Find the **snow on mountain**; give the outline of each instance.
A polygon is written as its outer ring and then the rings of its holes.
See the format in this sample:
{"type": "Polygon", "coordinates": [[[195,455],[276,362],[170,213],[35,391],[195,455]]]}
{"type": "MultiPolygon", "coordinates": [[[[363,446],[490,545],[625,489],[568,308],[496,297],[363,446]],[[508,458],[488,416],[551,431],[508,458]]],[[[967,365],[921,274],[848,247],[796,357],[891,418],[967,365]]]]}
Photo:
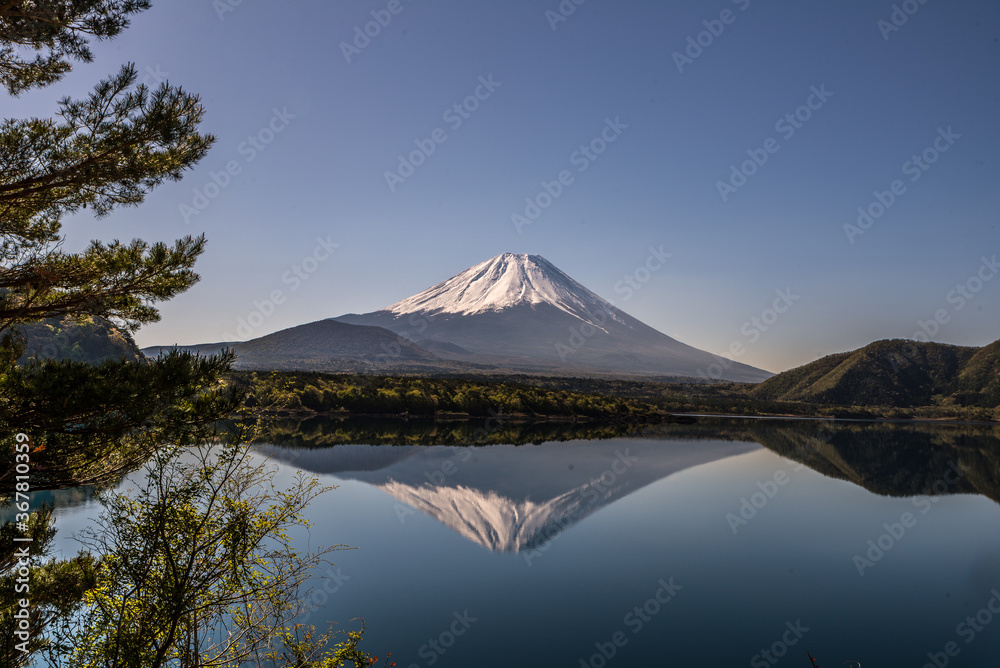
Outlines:
{"type": "Polygon", "coordinates": [[[471,315],[490,312],[501,312],[520,305],[548,304],[568,314],[599,327],[609,317],[624,323],[613,306],[564,273],[543,257],[536,255],[505,253],[472,267],[441,283],[383,309],[397,316],[412,313],[471,315]]]}
{"type": "Polygon", "coordinates": [[[723,370],[712,377],[743,382],[759,382],[773,375],[766,371],[720,357],[678,341],[636,319],[584,287],[541,256],[505,253],[472,267],[432,287],[382,309],[364,314],[345,314],[334,319],[342,323],[386,328],[445,359],[518,371],[557,374],[615,374],[708,377],[711,369],[723,370]]]}
{"type": "Polygon", "coordinates": [[[409,485],[391,480],[376,487],[442,523],[469,540],[496,552],[516,552],[539,547],[568,525],[586,517],[595,508],[585,505],[587,485],[550,499],[539,502],[528,499],[511,499],[492,490],[479,490],[463,486],[409,485]]]}

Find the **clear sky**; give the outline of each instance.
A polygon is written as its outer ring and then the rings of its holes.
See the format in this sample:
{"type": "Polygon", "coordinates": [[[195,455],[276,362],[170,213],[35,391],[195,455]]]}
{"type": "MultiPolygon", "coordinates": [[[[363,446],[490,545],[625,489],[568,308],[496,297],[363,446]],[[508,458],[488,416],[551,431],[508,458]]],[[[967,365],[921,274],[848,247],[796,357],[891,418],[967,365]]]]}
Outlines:
{"type": "Polygon", "coordinates": [[[151,84],[161,77],[201,95],[207,110],[204,129],[219,137],[215,148],[184,180],[158,188],[143,205],[95,222],[88,213],[67,221],[68,249],[80,249],[90,238],[168,240],[204,232],[210,243],[198,266],[202,282],[162,307],[162,321],[137,332],[139,345],[213,342],[242,331],[246,339],[313,320],[382,308],[502,252],[540,254],[601,296],[654,327],[687,343],[723,355],[734,341],[746,346],[739,361],[778,371],[883,338],[913,336],[922,321],[938,342],[981,346],[1000,337],[1000,228],[1000,6],[993,0],[941,0],[804,2],[800,0],[562,1],[301,0],[285,3],[244,0],[160,0],[114,42],[97,45],[95,63],[79,66],[63,83],[4,102],[3,116],[51,116],[58,97],[85,95],[96,81],[131,60],[151,84]],[[672,255],[654,272],[645,268],[652,249],[672,255]],[[855,229],[861,206],[874,214],[855,229]],[[412,173],[399,162],[416,151],[412,173]]]}

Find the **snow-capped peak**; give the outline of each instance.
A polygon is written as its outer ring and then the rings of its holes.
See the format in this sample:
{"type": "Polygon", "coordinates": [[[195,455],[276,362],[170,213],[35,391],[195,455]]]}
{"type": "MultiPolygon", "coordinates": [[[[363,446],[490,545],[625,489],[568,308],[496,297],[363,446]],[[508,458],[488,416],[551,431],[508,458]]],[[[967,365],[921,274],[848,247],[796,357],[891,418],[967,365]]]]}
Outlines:
{"type": "Polygon", "coordinates": [[[548,304],[593,324],[605,322],[610,314],[613,319],[620,319],[613,306],[571,278],[542,257],[535,255],[505,253],[470,268],[435,286],[383,309],[397,316],[415,312],[468,315],[487,312],[500,312],[519,305],[548,304]]]}

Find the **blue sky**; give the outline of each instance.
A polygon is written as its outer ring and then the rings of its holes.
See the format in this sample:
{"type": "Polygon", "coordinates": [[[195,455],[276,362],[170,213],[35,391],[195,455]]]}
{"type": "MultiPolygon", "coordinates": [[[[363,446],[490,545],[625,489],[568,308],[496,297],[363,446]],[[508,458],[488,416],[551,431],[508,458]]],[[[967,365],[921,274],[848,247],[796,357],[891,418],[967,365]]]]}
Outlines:
{"type": "Polygon", "coordinates": [[[621,309],[687,343],[722,355],[736,341],[745,345],[739,361],[778,371],[887,337],[912,337],[922,322],[938,342],[980,346],[1000,337],[1000,278],[991,258],[1000,255],[1000,5],[986,0],[882,2],[847,0],[835,3],[750,0],[573,3],[548,0],[517,2],[307,0],[291,3],[178,0],[157,3],[117,40],[97,45],[95,63],[79,66],[62,84],[5,101],[4,116],[50,116],[59,97],[85,95],[96,81],[131,60],[151,84],[161,77],[201,95],[207,111],[203,129],[219,137],[211,153],[180,182],[160,186],[140,208],[120,210],[99,222],[84,214],[67,221],[68,248],[79,248],[92,238],[165,240],[204,232],[209,240],[196,287],[162,306],[162,321],[137,332],[140,345],[218,341],[241,330],[252,337],[321,318],[379,309],[502,252],[540,254],[621,309]],[[419,165],[389,186],[386,175],[415,150],[419,165]],[[526,197],[546,206],[530,224],[514,225],[512,214],[526,215],[526,197]],[[650,247],[672,254],[661,269],[645,273],[650,247]],[[779,290],[796,297],[782,314],[769,313],[779,290]],[[848,235],[861,207],[879,215],[848,235]],[[627,275],[639,289],[622,290],[627,275]]]}

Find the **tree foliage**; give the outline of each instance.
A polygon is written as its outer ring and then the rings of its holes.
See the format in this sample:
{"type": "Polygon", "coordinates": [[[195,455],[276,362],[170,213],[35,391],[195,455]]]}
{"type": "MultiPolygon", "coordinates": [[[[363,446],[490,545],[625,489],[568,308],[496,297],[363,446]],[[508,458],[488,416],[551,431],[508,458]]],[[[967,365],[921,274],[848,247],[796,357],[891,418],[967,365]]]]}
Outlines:
{"type": "MultiPolygon", "coordinates": [[[[314,567],[336,546],[302,554],[295,547],[296,532],[309,526],[301,511],[323,489],[316,480],[299,475],[289,489],[281,490],[272,485],[275,468],[238,443],[223,446],[160,450],[150,462],[142,483],[128,490],[102,493],[103,515],[80,538],[90,554],[99,555],[94,586],[87,590],[77,613],[63,618],[48,655],[53,665],[95,668],[176,666],[180,667],[237,667],[250,660],[260,665],[268,655],[276,656],[304,645],[287,623],[302,611],[302,587],[314,567]]],[[[323,653],[315,646],[309,659],[319,661],[323,653]]],[[[357,639],[347,644],[356,649],[357,639]]]]}
{"type": "Polygon", "coordinates": [[[299,408],[315,412],[392,415],[397,414],[424,415],[458,414],[474,416],[532,416],[615,419],[632,418],[660,419],[665,415],[653,405],[638,400],[602,394],[577,392],[572,390],[540,388],[524,384],[473,380],[412,377],[338,375],[309,372],[286,372],[267,375],[253,372],[239,372],[233,375],[235,385],[245,387],[249,393],[248,402],[256,406],[284,409],[299,408]]]}
{"type": "Polygon", "coordinates": [[[109,360],[97,365],[80,362],[31,359],[23,365],[9,364],[0,378],[0,428],[5,435],[0,441],[0,493],[14,490],[14,433],[23,432],[34,436],[31,480],[34,491],[90,484],[105,484],[141,466],[164,443],[182,445],[200,442],[214,435],[217,420],[234,412],[242,400],[242,391],[218,380],[231,364],[231,354],[202,359],[185,353],[171,353],[148,365],[109,360]]]}
{"type": "Polygon", "coordinates": [[[368,376],[306,372],[284,372],[269,374],[242,371],[231,374],[234,384],[248,390],[250,404],[274,412],[314,413],[346,415],[447,416],[588,419],[592,420],[663,421],[677,414],[703,413],[731,415],[796,415],[872,419],[949,419],[1000,420],[1000,406],[993,407],[1000,391],[997,375],[998,344],[980,349],[966,369],[967,396],[944,395],[937,404],[927,405],[837,403],[814,400],[793,400],[765,396],[757,391],[762,385],[734,383],[658,382],[641,380],[503,375],[471,379],[406,376],[368,376]]]}
{"type": "Polygon", "coordinates": [[[335,668],[349,663],[366,667],[377,661],[359,648],[364,631],[324,632],[292,623],[305,610],[306,580],[331,551],[345,548],[341,544],[302,553],[295,545],[309,525],[302,512],[311,500],[328,489],[300,473],[287,489],[274,485],[275,467],[249,449],[251,432],[241,426],[216,445],[159,448],[135,481],[122,489],[102,491],[99,496],[103,511],[96,523],[77,537],[85,549],[72,560],[52,560],[49,551],[54,532],[50,508],[37,509],[28,519],[28,531],[15,533],[11,523],[0,528],[0,585],[14,591],[17,560],[11,539],[16,535],[30,535],[30,637],[27,654],[16,648],[15,600],[0,603],[0,665],[17,668],[42,659],[50,666],[62,668],[161,668],[237,668],[242,665],[335,668]]]}
{"type": "MultiPolygon", "coordinates": [[[[0,124],[0,427],[8,439],[18,432],[30,433],[35,440],[35,490],[104,481],[140,465],[160,442],[190,442],[203,437],[208,425],[234,411],[241,399],[239,392],[216,382],[233,360],[228,354],[207,359],[178,353],[144,363],[112,358],[97,365],[82,362],[86,352],[70,348],[54,360],[35,358],[18,365],[27,348],[20,326],[45,320],[108,318],[128,333],[160,317],[154,304],[182,293],[199,279],[192,267],[206,245],[203,237],[185,237],[172,244],[96,240],[78,254],[63,251],[62,218],[86,208],[103,217],[119,207],[139,205],[150,191],[167,180],[176,180],[203,157],[215,139],[197,130],[204,113],[199,98],[165,82],[154,91],[136,82],[136,69],[129,65],[99,83],[85,99],[60,101],[54,118],[9,119],[0,124]]],[[[147,8],[149,2],[104,0],[11,2],[0,0],[0,74],[10,90],[51,83],[76,60],[90,60],[87,38],[112,38],[128,25],[130,16],[147,8]],[[33,62],[22,57],[25,48],[45,52],[33,62]]],[[[0,450],[0,492],[9,487],[7,460],[14,456],[11,448],[0,450]]]]}
{"type": "MultiPolygon", "coordinates": [[[[54,346],[55,360],[29,354],[21,327],[46,320],[61,323],[107,318],[126,333],[160,318],[155,304],[184,292],[199,279],[192,267],[206,246],[204,237],[185,237],[172,244],[96,240],[79,253],[64,250],[63,220],[86,209],[99,217],[140,204],[152,189],[181,175],[203,158],[215,138],[198,130],[205,113],[199,98],[165,82],[154,90],[138,83],[134,65],[126,65],[82,99],[61,99],[51,117],[3,120],[0,128],[0,502],[24,492],[15,481],[15,434],[30,436],[30,490],[35,491],[95,483],[107,486],[154,457],[153,474],[166,476],[145,493],[152,506],[145,510],[107,491],[107,528],[121,531],[92,537],[88,552],[69,560],[53,560],[46,550],[52,539],[51,514],[38,510],[0,528],[4,537],[27,532],[35,539],[28,559],[0,551],[0,577],[6,585],[23,568],[31,577],[30,651],[46,647],[55,665],[151,665],[186,648],[195,653],[205,648],[186,636],[225,610],[226,623],[242,622],[247,630],[238,642],[244,649],[274,635],[253,611],[287,612],[296,580],[311,562],[282,547],[282,528],[298,521],[296,513],[315,490],[307,485],[261,510],[253,505],[265,498],[232,481],[262,481],[234,447],[224,451],[221,464],[202,459],[203,469],[184,469],[195,481],[179,479],[178,448],[212,439],[218,420],[232,414],[243,398],[240,390],[219,380],[234,360],[230,354],[204,358],[177,352],[154,360],[115,357],[96,364],[77,346],[54,346]],[[191,551],[208,532],[223,552],[191,551]],[[213,562],[219,585],[207,585],[205,570],[213,562]],[[264,551],[267,540],[278,540],[276,549],[264,551]]],[[[78,61],[90,61],[89,39],[110,39],[124,30],[133,15],[150,7],[146,0],[0,0],[0,81],[10,95],[56,82],[78,61]]],[[[0,662],[15,667],[33,659],[5,643],[13,636],[6,633],[0,662]]],[[[13,602],[3,598],[0,625],[12,630],[13,602]]]]}
{"type": "Polygon", "coordinates": [[[131,15],[150,8],[150,0],[4,0],[0,5],[0,83],[12,94],[16,95],[29,88],[43,86],[56,82],[72,68],[71,60],[90,62],[93,57],[88,45],[88,37],[103,39],[113,38],[129,25],[131,15]],[[30,58],[25,52],[36,52],[35,58],[30,58]]]}
{"type": "MultiPolygon", "coordinates": [[[[247,661],[293,661],[297,668],[373,662],[358,649],[359,631],[327,650],[331,635],[287,626],[301,609],[300,590],[312,566],[322,561],[325,550],[302,555],[295,549],[292,534],[307,525],[300,512],[321,490],[315,481],[300,478],[286,491],[272,486],[273,470],[252,458],[240,433],[217,447],[217,422],[241,406],[244,390],[221,379],[234,360],[230,352],[207,358],[176,352],[147,361],[137,352],[96,362],[78,344],[52,345],[53,359],[28,351],[25,332],[104,318],[122,330],[124,342],[134,348],[130,332],[160,317],[155,304],[184,292],[199,279],[192,267],[205,248],[205,238],[187,236],[171,244],[96,240],[79,253],[63,250],[62,220],[88,208],[97,218],[141,203],[151,189],[177,178],[203,158],[215,139],[198,131],[204,112],[199,98],[165,82],[154,90],[138,83],[134,65],[99,82],[85,99],[61,99],[51,118],[8,119],[0,122],[0,435],[0,504],[18,498],[17,523],[0,526],[0,538],[33,537],[28,556],[0,547],[0,578],[5,588],[23,576],[31,581],[30,617],[15,618],[16,601],[0,598],[0,662],[6,666],[32,665],[42,650],[51,665],[79,667],[238,666],[247,661]],[[82,535],[86,550],[73,560],[55,560],[47,553],[54,534],[49,510],[27,511],[25,477],[30,478],[30,491],[97,484],[105,511],[96,527],[82,535]],[[145,477],[132,494],[112,491],[111,484],[150,461],[145,477]],[[12,640],[15,628],[29,637],[19,649],[12,640]],[[15,464],[30,473],[17,480],[15,464]],[[14,441],[29,448],[15,454],[14,441]]],[[[114,38],[149,0],[0,0],[0,82],[11,95],[58,81],[78,61],[90,61],[89,40],[114,38]]]]}
{"type": "Polygon", "coordinates": [[[205,238],[184,237],[171,246],[140,241],[103,243],[95,241],[81,254],[58,251],[62,217],[88,206],[100,217],[123,205],[134,206],[142,202],[147,193],[167,179],[176,179],[203,157],[215,138],[196,132],[204,111],[198,98],[166,83],[151,94],[145,85],[135,86],[135,67],[127,64],[118,75],[101,82],[86,100],[60,102],[61,123],[51,119],[5,120],[0,127],[0,327],[1,332],[17,321],[34,320],[70,313],[101,316],[121,320],[130,330],[159,318],[151,304],[171,298],[190,287],[198,278],[191,268],[204,249],[205,238]]]}
{"type": "Polygon", "coordinates": [[[16,592],[21,565],[26,565],[30,574],[30,590],[8,599],[4,597],[0,613],[0,664],[12,668],[30,665],[31,659],[39,654],[47,645],[45,632],[53,622],[72,613],[76,609],[86,590],[95,585],[95,559],[90,555],[82,553],[71,559],[51,560],[49,550],[56,534],[51,506],[44,505],[29,515],[26,530],[18,532],[12,522],[0,526],[0,585],[4,592],[16,592]],[[30,638],[27,642],[27,652],[23,652],[16,646],[23,641],[13,633],[19,626],[14,618],[17,599],[26,594],[33,600],[46,602],[30,608],[30,616],[27,621],[30,638]],[[24,560],[16,554],[18,547],[28,545],[28,558],[24,560]],[[30,537],[31,543],[16,543],[14,537],[30,537]]]}

